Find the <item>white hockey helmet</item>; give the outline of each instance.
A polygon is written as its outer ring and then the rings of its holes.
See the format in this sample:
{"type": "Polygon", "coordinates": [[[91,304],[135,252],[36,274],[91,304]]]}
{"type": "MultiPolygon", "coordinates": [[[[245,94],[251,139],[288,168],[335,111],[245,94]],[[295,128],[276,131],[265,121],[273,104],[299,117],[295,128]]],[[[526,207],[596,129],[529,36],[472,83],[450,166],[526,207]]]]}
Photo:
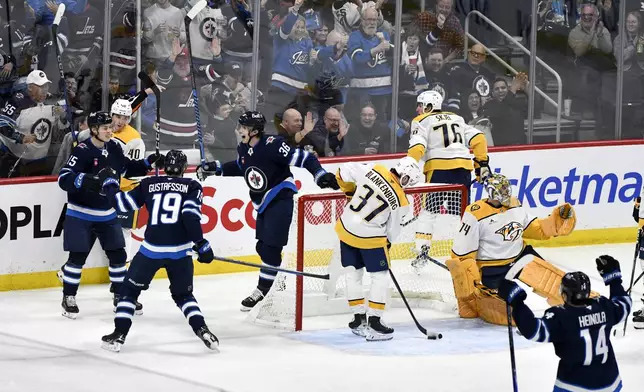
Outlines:
{"type": "Polygon", "coordinates": [[[132,110],[131,103],[126,99],[116,99],[112,105],[110,115],[120,115],[128,117],[132,117],[132,110]]]}
{"type": "Polygon", "coordinates": [[[414,158],[407,156],[399,161],[393,169],[399,177],[401,186],[406,187],[412,186],[420,182],[422,178],[422,174],[418,164],[414,158]]]}
{"type": "Polygon", "coordinates": [[[438,92],[433,90],[428,90],[430,91],[425,91],[421,93],[417,96],[417,104],[422,104],[423,112],[425,112],[429,104],[432,106],[431,111],[441,110],[443,99],[442,95],[438,92]]]}

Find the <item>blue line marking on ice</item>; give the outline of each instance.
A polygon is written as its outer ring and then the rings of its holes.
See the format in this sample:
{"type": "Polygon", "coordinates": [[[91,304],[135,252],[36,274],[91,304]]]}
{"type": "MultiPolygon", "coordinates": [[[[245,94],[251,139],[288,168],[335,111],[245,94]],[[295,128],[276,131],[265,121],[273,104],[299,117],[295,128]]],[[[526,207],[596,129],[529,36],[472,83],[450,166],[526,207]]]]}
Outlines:
{"type": "MultiPolygon", "coordinates": [[[[285,334],[286,338],[302,342],[326,347],[349,353],[369,355],[398,355],[403,356],[456,355],[505,351],[509,349],[507,327],[488,324],[478,319],[441,319],[420,321],[423,326],[435,332],[440,332],[444,337],[440,340],[429,340],[412,324],[405,324],[401,325],[389,324],[395,330],[393,339],[389,341],[368,342],[363,338],[355,335],[347,328],[339,329],[296,332],[285,334]]],[[[531,342],[520,335],[515,332],[514,339],[516,349],[535,347],[537,343],[531,342]]]]}

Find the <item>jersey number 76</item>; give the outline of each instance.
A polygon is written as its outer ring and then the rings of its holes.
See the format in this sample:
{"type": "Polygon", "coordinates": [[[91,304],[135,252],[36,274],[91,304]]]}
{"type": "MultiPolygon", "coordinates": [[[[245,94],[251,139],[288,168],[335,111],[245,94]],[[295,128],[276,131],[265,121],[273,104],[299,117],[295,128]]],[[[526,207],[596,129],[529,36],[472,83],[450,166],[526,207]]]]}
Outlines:
{"type": "Polygon", "coordinates": [[[452,143],[463,143],[463,139],[462,135],[458,132],[459,124],[453,122],[450,127],[445,123],[443,123],[432,128],[436,131],[442,130],[443,135],[444,147],[448,147],[452,143]]]}

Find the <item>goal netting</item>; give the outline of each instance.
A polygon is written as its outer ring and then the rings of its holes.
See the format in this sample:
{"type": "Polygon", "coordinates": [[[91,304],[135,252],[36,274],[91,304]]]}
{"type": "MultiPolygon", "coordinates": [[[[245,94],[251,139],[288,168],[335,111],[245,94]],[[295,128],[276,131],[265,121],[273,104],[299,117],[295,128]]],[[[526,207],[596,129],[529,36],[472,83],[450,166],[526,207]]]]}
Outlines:
{"type": "MultiPolygon", "coordinates": [[[[249,319],[256,323],[289,330],[301,330],[304,317],[351,313],[346,297],[344,271],[340,259],[340,244],[333,227],[348,202],[346,196],[339,192],[320,191],[315,193],[296,194],[293,221],[290,229],[288,245],[284,249],[282,267],[317,274],[330,274],[330,280],[298,277],[279,272],[269,293],[249,314],[249,319]]],[[[403,220],[401,232],[390,248],[390,266],[411,306],[429,308],[447,312],[455,312],[456,305],[451,278],[447,270],[430,262],[420,269],[411,265],[416,256],[414,241],[420,214],[429,214],[434,223],[431,251],[431,256],[444,264],[449,257],[454,237],[459,228],[460,218],[466,206],[466,189],[459,185],[425,185],[405,189],[411,204],[410,212],[403,220]]],[[[390,298],[386,306],[404,306],[392,281],[390,285],[390,298]]],[[[369,291],[369,277],[365,273],[365,293],[369,291]]]]}

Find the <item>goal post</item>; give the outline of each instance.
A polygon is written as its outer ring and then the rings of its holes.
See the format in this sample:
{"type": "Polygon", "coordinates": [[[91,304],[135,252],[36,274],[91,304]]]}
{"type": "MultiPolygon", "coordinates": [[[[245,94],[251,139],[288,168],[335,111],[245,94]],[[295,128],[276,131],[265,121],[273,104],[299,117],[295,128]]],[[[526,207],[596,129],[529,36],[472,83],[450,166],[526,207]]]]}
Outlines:
{"type": "MultiPolygon", "coordinates": [[[[249,314],[249,319],[258,324],[298,331],[302,330],[304,317],[338,314],[350,312],[345,291],[346,286],[340,258],[340,243],[334,230],[335,224],[347,203],[347,197],[341,192],[318,191],[313,193],[300,193],[295,196],[294,212],[289,235],[289,243],[284,249],[282,267],[299,271],[331,275],[328,281],[278,273],[273,286],[267,295],[249,314]]],[[[433,222],[431,256],[444,262],[450,255],[453,239],[459,228],[461,216],[467,205],[467,189],[461,185],[437,184],[425,184],[404,189],[411,206],[409,213],[403,219],[400,236],[393,241],[389,254],[389,263],[411,305],[415,307],[424,307],[446,311],[454,311],[456,304],[449,272],[431,263],[421,268],[413,268],[410,261],[415,260],[414,241],[417,225],[428,220],[418,219],[421,214],[428,214],[433,222]]],[[[387,306],[403,306],[391,284],[390,297],[387,306]]],[[[368,291],[369,274],[365,274],[365,291],[368,291]]]]}

